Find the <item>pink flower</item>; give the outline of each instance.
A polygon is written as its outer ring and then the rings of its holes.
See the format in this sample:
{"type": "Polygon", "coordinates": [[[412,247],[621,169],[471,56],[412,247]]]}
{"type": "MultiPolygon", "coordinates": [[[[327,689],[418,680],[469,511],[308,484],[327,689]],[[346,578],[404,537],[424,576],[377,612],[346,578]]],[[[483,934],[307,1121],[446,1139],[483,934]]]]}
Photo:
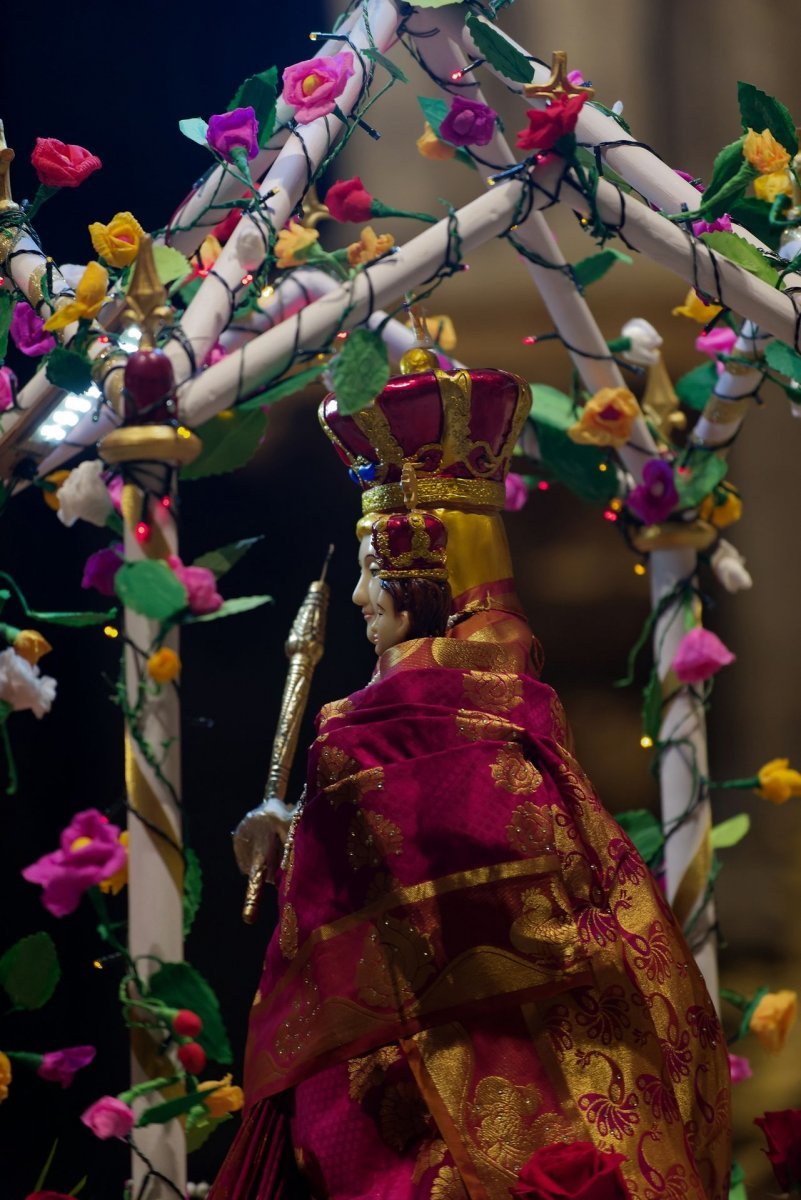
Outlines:
{"type": "Polygon", "coordinates": [[[692,185],[698,192],[702,193],[705,191],[705,187],[696,177],[681,170],[674,170],[674,173],[684,180],[692,185]]]}
{"type": "Polygon", "coordinates": [[[130,1107],[115,1097],[107,1095],[99,1099],[82,1114],[80,1119],[98,1138],[105,1139],[113,1137],[124,1138],[131,1132],[135,1121],[134,1113],[130,1107]]]}
{"type": "Polygon", "coordinates": [[[354,74],[353,57],[351,51],[343,51],[330,56],[322,56],[289,66],[283,72],[283,101],[295,108],[295,119],[303,125],[332,112],[350,77],[354,74]]]}
{"type": "Polygon", "coordinates": [[[584,78],[581,70],[575,69],[570,71],[569,70],[567,77],[568,83],[575,87],[583,86],[586,82],[584,78]]]}
{"type": "Polygon", "coordinates": [[[249,106],[210,116],[206,138],[209,146],[227,160],[232,161],[232,151],[240,147],[246,151],[248,159],[254,159],[259,152],[258,139],[258,127],[254,108],[249,106]]]}
{"type": "Polygon", "coordinates": [[[15,374],[10,368],[4,366],[0,368],[0,413],[4,412],[13,407],[14,401],[16,395],[17,381],[15,374]]]}
{"type": "Polygon", "coordinates": [[[680,683],[696,683],[705,681],[735,660],[735,656],[715,634],[701,627],[696,627],[685,634],[673,660],[672,667],[680,683]]]}
{"type": "Polygon", "coordinates": [[[373,198],[365,188],[359,176],[346,180],[336,181],[328,190],[325,197],[325,202],[331,216],[339,222],[366,222],[372,214],[373,198]]]}
{"type": "Polygon", "coordinates": [[[108,478],[104,475],[104,480],[110,499],[115,510],[121,514],[121,504],[124,481],[121,474],[116,474],[108,478]]]}
{"type": "Polygon", "coordinates": [[[75,911],[84,892],[121,869],[126,861],[126,849],[118,840],[120,829],[108,821],[94,808],[77,813],[60,837],[60,849],[43,856],[21,872],[24,879],[43,887],[42,904],[55,916],[60,917],[75,911]]]}
{"type": "Polygon", "coordinates": [[[212,366],[226,357],[228,352],[220,342],[216,342],[210,349],[207,354],[203,364],[205,366],[212,366]]]}
{"type": "Polygon", "coordinates": [[[706,233],[719,231],[732,232],[732,221],[730,215],[725,213],[711,222],[703,220],[694,221],[691,226],[693,234],[698,238],[702,233],[706,233]]]}
{"type": "Polygon", "coordinates": [[[9,331],[12,339],[20,352],[29,357],[37,357],[47,353],[55,347],[56,341],[53,336],[43,331],[44,318],[39,317],[31,305],[24,301],[20,301],[15,306],[9,331]]]}
{"type": "Polygon", "coordinates": [[[632,512],[647,525],[656,524],[667,518],[679,500],[671,464],[661,459],[649,460],[643,470],[643,482],[630,491],[627,503],[632,512]]]}
{"type": "Polygon", "coordinates": [[[84,1045],[69,1048],[44,1054],[37,1071],[38,1075],[45,1080],[60,1083],[64,1089],[71,1084],[77,1071],[89,1065],[95,1057],[96,1049],[92,1046],[84,1045]]]}
{"type": "Polygon", "coordinates": [[[544,151],[552,149],[562,137],[574,131],[580,112],[587,98],[586,94],[579,95],[560,95],[551,100],[546,108],[541,110],[532,109],[525,112],[529,122],[528,129],[518,131],[517,143],[518,148],[544,151]]]}
{"type": "Polygon", "coordinates": [[[66,144],[55,138],[37,138],[31,158],[31,162],[42,185],[52,188],[67,187],[77,187],[91,174],[102,167],[101,160],[80,145],[66,144]]]}
{"type": "MultiPolygon", "coordinates": [[[[695,345],[696,350],[707,355],[715,360],[719,355],[732,355],[737,338],[736,332],[725,325],[719,325],[708,331],[704,331],[696,338],[695,345]]],[[[718,375],[725,371],[725,363],[718,361],[717,366],[718,375]]]]}
{"type": "Polygon", "coordinates": [[[747,1058],[731,1054],[728,1055],[730,1068],[732,1085],[742,1082],[752,1077],[752,1072],[749,1061],[747,1058]]]}
{"type": "Polygon", "coordinates": [[[453,145],[461,147],[473,144],[481,146],[488,144],[493,136],[497,114],[494,110],[482,103],[455,96],[452,100],[450,110],[440,125],[439,137],[453,145]]]}
{"type": "Polygon", "coordinates": [[[505,482],[505,501],[504,508],[509,511],[518,511],[524,507],[529,495],[528,487],[523,477],[515,473],[508,473],[505,482]]]}
{"type": "Polygon", "coordinates": [[[167,561],[187,591],[189,610],[196,615],[203,615],[217,611],[223,603],[223,598],[216,589],[216,577],[210,569],[202,567],[185,566],[178,556],[170,556],[167,561]]]}
{"type": "Polygon", "coordinates": [[[82,588],[93,588],[103,595],[112,597],[115,593],[114,580],[117,572],[123,563],[123,543],[116,543],[112,546],[102,549],[92,554],[85,563],[81,584],[82,588]]]}

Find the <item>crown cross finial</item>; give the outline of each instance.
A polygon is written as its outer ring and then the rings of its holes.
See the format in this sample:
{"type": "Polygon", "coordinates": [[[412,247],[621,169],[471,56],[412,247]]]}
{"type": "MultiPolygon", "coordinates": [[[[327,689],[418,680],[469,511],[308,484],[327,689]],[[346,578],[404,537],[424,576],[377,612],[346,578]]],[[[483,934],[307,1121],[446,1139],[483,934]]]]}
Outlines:
{"type": "Polygon", "coordinates": [[[19,207],[13,200],[10,187],[10,166],[15,156],[15,151],[7,146],[3,122],[0,120],[0,211],[15,209],[19,207]]]}
{"type": "Polygon", "coordinates": [[[568,78],[567,65],[567,55],[565,51],[560,50],[552,52],[551,77],[545,84],[525,84],[523,90],[527,98],[552,100],[558,96],[584,95],[588,100],[594,96],[594,89],[588,86],[572,84],[568,78]]]}
{"type": "Polygon", "coordinates": [[[153,254],[152,239],[149,235],[142,235],[140,242],[130,287],[127,293],[123,317],[126,322],[138,325],[142,331],[141,348],[148,349],[154,347],[156,335],[161,328],[172,321],[172,311],[167,302],[167,292],[159,278],[153,254]]]}

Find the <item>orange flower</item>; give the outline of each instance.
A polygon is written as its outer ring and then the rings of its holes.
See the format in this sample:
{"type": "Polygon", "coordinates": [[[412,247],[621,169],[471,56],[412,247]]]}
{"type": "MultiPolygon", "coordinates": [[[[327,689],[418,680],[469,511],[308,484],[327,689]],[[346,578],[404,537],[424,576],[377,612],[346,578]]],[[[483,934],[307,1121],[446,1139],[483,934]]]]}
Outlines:
{"type": "Polygon", "coordinates": [[[157,684],[162,685],[173,681],[181,671],[181,664],[179,656],[171,649],[167,647],[162,647],[151,655],[147,661],[147,673],[157,684]]]}
{"type": "Polygon", "coordinates": [[[108,894],[117,895],[128,882],[128,859],[127,854],[129,834],[127,830],[124,830],[119,834],[118,841],[126,850],[126,859],[124,865],[109,877],[101,881],[99,885],[101,892],[108,894]]]}
{"type": "Polygon", "coordinates": [[[425,122],[423,134],[416,141],[417,150],[424,158],[443,161],[453,159],[456,153],[456,148],[440,139],[429,123],[425,122]]]}
{"type": "Polygon", "coordinates": [[[567,430],[569,438],[577,444],[600,446],[622,446],[629,440],[632,427],[640,412],[639,406],[633,394],[626,388],[614,388],[608,387],[600,390],[587,402],[578,421],[567,430]]]}
{"type": "Polygon", "coordinates": [[[52,647],[45,637],[35,630],[20,630],[15,639],[13,645],[15,652],[33,666],[37,664],[39,659],[51,651],[52,647]]]}
{"type": "Polygon", "coordinates": [[[43,497],[46,504],[54,511],[58,511],[60,504],[58,497],[59,490],[71,473],[69,469],[63,469],[50,473],[43,482],[52,485],[52,489],[43,489],[43,497]]]}
{"type": "Polygon", "coordinates": [[[12,1071],[10,1061],[6,1054],[0,1051],[0,1102],[4,1101],[8,1096],[8,1086],[12,1080],[12,1071]]]}
{"type": "Polygon", "coordinates": [[[766,993],[759,1002],[750,1019],[749,1030],[755,1034],[761,1044],[772,1053],[778,1053],[783,1047],[797,1016],[797,995],[794,991],[781,990],[776,993],[766,993]]]}
{"type": "Polygon", "coordinates": [[[319,238],[319,232],[315,229],[306,228],[296,221],[291,220],[287,228],[280,231],[277,237],[275,246],[276,266],[280,269],[285,269],[301,265],[306,259],[309,250],[319,238]]]}
{"type": "Polygon", "coordinates": [[[788,167],[790,159],[789,153],[774,137],[767,127],[760,134],[749,127],[743,143],[743,155],[747,162],[763,175],[769,175],[788,167]]]}
{"type": "Polygon", "coordinates": [[[366,226],[361,232],[359,241],[349,245],[347,251],[348,262],[353,267],[373,261],[385,253],[395,244],[393,235],[389,234],[376,235],[375,231],[370,226],[366,226]]]}
{"type": "Polygon", "coordinates": [[[213,1088],[217,1089],[203,1101],[210,1116],[217,1118],[240,1110],[243,1106],[244,1101],[243,1092],[240,1087],[231,1085],[232,1075],[228,1073],[221,1081],[206,1081],[200,1084],[198,1089],[201,1093],[213,1088]]]}
{"type": "Polygon", "coordinates": [[[789,767],[789,758],[778,758],[768,762],[761,767],[758,773],[759,787],[755,790],[757,794],[775,804],[782,804],[794,796],[801,796],[801,773],[789,767]]]}

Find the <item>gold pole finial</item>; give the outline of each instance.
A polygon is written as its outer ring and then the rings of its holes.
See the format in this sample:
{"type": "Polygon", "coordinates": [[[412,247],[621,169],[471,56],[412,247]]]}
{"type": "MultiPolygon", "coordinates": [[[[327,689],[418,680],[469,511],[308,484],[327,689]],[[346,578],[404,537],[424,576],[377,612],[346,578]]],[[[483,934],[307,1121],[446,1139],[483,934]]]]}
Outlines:
{"type": "Polygon", "coordinates": [[[141,237],[131,283],[127,293],[123,319],[126,323],[138,325],[142,332],[140,347],[144,349],[153,349],[157,332],[166,324],[171,323],[173,314],[167,302],[167,291],[158,276],[154,256],[151,236],[146,234],[141,237]]]}
{"type": "Polygon", "coordinates": [[[524,85],[523,92],[528,99],[547,99],[552,100],[559,96],[583,95],[590,100],[594,95],[594,88],[584,85],[575,85],[569,82],[567,68],[567,55],[565,51],[559,50],[552,53],[551,75],[547,83],[538,85],[534,83],[524,85]]]}
{"type": "Polygon", "coordinates": [[[328,207],[318,198],[316,188],[313,184],[308,190],[302,202],[302,215],[301,226],[310,229],[315,229],[320,222],[331,217],[328,207]]]}
{"type": "Polygon", "coordinates": [[[423,309],[418,305],[413,305],[408,295],[406,307],[415,336],[415,343],[401,357],[399,366],[402,374],[411,374],[439,368],[439,360],[433,348],[432,340],[426,323],[423,309]]]}
{"type": "Polygon", "coordinates": [[[15,151],[7,146],[3,122],[0,119],[0,212],[20,207],[13,201],[10,185],[10,166],[15,156],[15,151]]]}
{"type": "Polygon", "coordinates": [[[406,461],[403,465],[401,475],[401,485],[404,502],[409,513],[416,507],[418,495],[417,477],[415,467],[413,463],[406,461]]]}

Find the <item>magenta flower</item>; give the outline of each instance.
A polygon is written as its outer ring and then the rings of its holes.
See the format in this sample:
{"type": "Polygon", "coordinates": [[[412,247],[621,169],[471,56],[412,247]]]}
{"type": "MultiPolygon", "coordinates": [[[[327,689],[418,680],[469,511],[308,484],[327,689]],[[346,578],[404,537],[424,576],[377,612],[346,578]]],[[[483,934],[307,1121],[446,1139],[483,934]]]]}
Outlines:
{"type": "Polygon", "coordinates": [[[210,117],[206,137],[210,147],[229,161],[233,161],[232,152],[240,147],[246,151],[248,159],[254,159],[259,152],[258,139],[258,127],[254,108],[249,106],[210,117]]]}
{"type": "Polygon", "coordinates": [[[367,222],[372,214],[373,197],[364,187],[359,176],[334,182],[326,193],[325,202],[331,216],[339,222],[367,222]]]}
{"type": "Polygon", "coordinates": [[[113,1137],[124,1138],[131,1132],[135,1122],[135,1117],[131,1108],[115,1097],[109,1095],[102,1097],[87,1109],[81,1116],[81,1120],[98,1138],[105,1139],[113,1137]]]}
{"type": "Polygon", "coordinates": [[[529,495],[529,490],[523,477],[518,474],[511,472],[507,476],[505,482],[505,501],[504,508],[509,511],[518,511],[524,507],[529,495]]]}
{"type": "Polygon", "coordinates": [[[749,1060],[744,1057],[731,1054],[728,1055],[730,1068],[732,1085],[738,1084],[752,1077],[752,1072],[749,1060]]]}
{"type": "Polygon", "coordinates": [[[628,497],[628,506],[635,515],[647,525],[656,524],[666,519],[679,500],[671,464],[661,459],[649,460],[643,470],[643,482],[632,489],[628,497]]]}
{"type": "Polygon", "coordinates": [[[704,220],[693,221],[691,226],[693,234],[697,237],[704,233],[714,232],[719,231],[732,232],[732,221],[730,215],[725,213],[710,223],[704,220]]]}
{"type": "Polygon", "coordinates": [[[117,572],[121,566],[124,559],[122,543],[116,543],[112,546],[100,550],[90,555],[85,564],[81,584],[83,588],[93,588],[103,595],[108,596],[115,596],[114,580],[117,572]]]}
{"type": "Polygon", "coordinates": [[[178,556],[171,556],[166,560],[187,591],[189,610],[196,615],[203,615],[217,611],[223,603],[223,598],[216,589],[216,577],[210,569],[202,567],[185,566],[178,556]]]}
{"type": "Polygon", "coordinates": [[[696,627],[685,634],[680,644],[672,663],[673,670],[681,683],[696,683],[705,681],[735,660],[735,656],[715,634],[701,627],[696,627]]]}
{"type": "Polygon", "coordinates": [[[221,361],[227,356],[228,352],[224,346],[218,340],[210,349],[207,354],[203,364],[205,366],[212,366],[221,361]]]}
{"type": "Polygon", "coordinates": [[[489,143],[493,135],[497,114],[493,109],[482,103],[455,96],[452,100],[450,109],[440,126],[439,137],[453,145],[461,147],[472,145],[482,146],[489,143]]]}
{"type": "Polygon", "coordinates": [[[15,374],[10,368],[4,366],[0,368],[0,413],[4,412],[13,407],[14,401],[16,395],[17,381],[15,374]]]}
{"type": "Polygon", "coordinates": [[[574,69],[568,72],[567,77],[568,83],[575,87],[583,86],[586,82],[580,69],[574,69]]]}
{"type": "Polygon", "coordinates": [[[110,478],[105,474],[103,478],[111,501],[116,511],[121,514],[122,493],[124,485],[124,481],[121,474],[114,474],[110,478]]]}
{"type": "Polygon", "coordinates": [[[73,912],[77,907],[84,892],[112,875],[123,867],[127,857],[126,848],[117,841],[121,830],[105,818],[95,809],[88,809],[75,815],[60,837],[60,849],[42,857],[21,872],[26,881],[43,886],[42,903],[54,916],[61,917],[73,912]]]}
{"type": "Polygon", "coordinates": [[[47,353],[55,348],[56,340],[52,335],[43,331],[44,321],[26,301],[20,301],[15,305],[9,330],[11,338],[22,354],[31,357],[37,357],[47,353]]]}
{"type": "Polygon", "coordinates": [[[42,1078],[48,1081],[60,1083],[63,1088],[68,1087],[72,1082],[77,1071],[89,1065],[95,1057],[96,1049],[92,1046],[85,1045],[69,1048],[44,1054],[36,1073],[42,1078]]]}
{"type": "Polygon", "coordinates": [[[705,187],[696,177],[681,170],[674,170],[674,173],[684,180],[692,185],[698,192],[702,193],[705,191],[705,187]]]}
{"type": "Polygon", "coordinates": [[[354,74],[353,57],[351,51],[343,51],[330,56],[322,56],[289,66],[283,72],[283,101],[295,108],[295,119],[303,125],[332,112],[350,77],[354,74]]]}
{"type": "MultiPolygon", "coordinates": [[[[736,332],[725,325],[719,325],[708,331],[704,331],[696,338],[695,345],[696,350],[707,355],[715,360],[720,355],[732,355],[737,338],[736,332]]],[[[725,371],[725,363],[718,361],[717,366],[718,375],[725,371]]]]}

